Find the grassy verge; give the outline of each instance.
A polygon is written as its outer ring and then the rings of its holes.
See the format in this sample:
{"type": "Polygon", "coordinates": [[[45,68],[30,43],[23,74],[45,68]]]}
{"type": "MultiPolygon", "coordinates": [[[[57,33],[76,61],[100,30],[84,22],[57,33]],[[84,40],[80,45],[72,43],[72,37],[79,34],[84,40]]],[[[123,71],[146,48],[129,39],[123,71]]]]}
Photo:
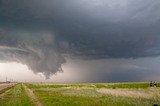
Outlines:
{"type": "Polygon", "coordinates": [[[1,98],[0,96],[0,106],[34,106],[30,99],[26,94],[24,89],[21,84],[19,84],[17,85],[11,89],[10,89],[7,91],[5,93],[1,98]]]}

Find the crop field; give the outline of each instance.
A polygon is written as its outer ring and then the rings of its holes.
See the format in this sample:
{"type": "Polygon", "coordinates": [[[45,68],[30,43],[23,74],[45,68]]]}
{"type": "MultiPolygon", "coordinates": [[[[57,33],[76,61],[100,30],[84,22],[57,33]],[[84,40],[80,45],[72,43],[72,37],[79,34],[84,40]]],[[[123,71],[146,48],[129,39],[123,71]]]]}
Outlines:
{"type": "Polygon", "coordinates": [[[99,83],[77,84],[49,84],[23,83],[25,84],[21,83],[19,84],[15,84],[4,89],[0,91],[4,91],[0,93],[0,106],[152,106],[156,105],[160,106],[160,84],[158,83],[157,82],[157,86],[150,87],[149,83],[99,83]]]}

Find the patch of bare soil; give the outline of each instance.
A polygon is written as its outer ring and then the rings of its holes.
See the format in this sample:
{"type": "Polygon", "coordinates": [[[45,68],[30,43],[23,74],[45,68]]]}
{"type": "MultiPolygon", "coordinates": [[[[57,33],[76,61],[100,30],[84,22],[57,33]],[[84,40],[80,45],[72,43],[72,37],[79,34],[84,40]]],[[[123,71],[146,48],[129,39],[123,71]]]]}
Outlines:
{"type": "Polygon", "coordinates": [[[14,86],[16,83],[1,83],[0,86],[0,90],[6,89],[6,88],[14,86]]]}
{"type": "Polygon", "coordinates": [[[38,99],[31,89],[30,89],[24,85],[23,85],[28,96],[32,99],[33,103],[37,106],[43,106],[43,105],[38,99]]]}
{"type": "Polygon", "coordinates": [[[106,94],[116,96],[133,97],[136,98],[142,98],[151,99],[155,98],[156,99],[160,98],[160,88],[156,88],[152,87],[154,88],[140,89],[99,89],[96,91],[102,94],[106,94]]]}
{"type": "Polygon", "coordinates": [[[1,83],[0,86],[0,99],[4,97],[3,96],[5,95],[5,91],[6,92],[14,86],[17,84],[15,83],[1,83]]]}

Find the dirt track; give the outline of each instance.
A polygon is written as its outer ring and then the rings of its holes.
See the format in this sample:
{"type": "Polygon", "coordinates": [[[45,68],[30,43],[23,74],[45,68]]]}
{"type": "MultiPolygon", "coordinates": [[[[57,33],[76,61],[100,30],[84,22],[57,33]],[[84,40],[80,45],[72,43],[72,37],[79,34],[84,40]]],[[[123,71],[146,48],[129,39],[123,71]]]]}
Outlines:
{"type": "Polygon", "coordinates": [[[25,89],[27,94],[32,100],[36,106],[43,106],[43,105],[38,99],[31,89],[30,90],[27,86],[23,85],[23,86],[25,89]]]}
{"type": "Polygon", "coordinates": [[[16,83],[1,83],[0,86],[0,90],[2,90],[6,88],[14,86],[16,83]]]}

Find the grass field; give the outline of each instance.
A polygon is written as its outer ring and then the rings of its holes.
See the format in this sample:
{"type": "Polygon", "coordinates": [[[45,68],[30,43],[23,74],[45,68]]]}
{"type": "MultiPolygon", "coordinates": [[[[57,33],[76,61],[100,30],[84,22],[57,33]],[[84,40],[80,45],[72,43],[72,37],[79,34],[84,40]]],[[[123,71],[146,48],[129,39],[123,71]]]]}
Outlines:
{"type": "Polygon", "coordinates": [[[30,99],[25,92],[25,91],[22,85],[20,84],[16,85],[16,86],[6,90],[3,94],[0,95],[0,106],[34,106],[34,105],[31,101],[30,99]]]}
{"type": "Polygon", "coordinates": [[[149,87],[149,83],[108,83],[110,84],[105,83],[99,84],[95,83],[93,83],[88,84],[19,84],[14,87],[11,88],[4,93],[0,95],[0,106],[32,106],[36,105],[43,106],[152,106],[155,104],[160,105],[160,87],[159,82],[157,86],[158,87],[149,87]],[[26,88],[28,91],[30,92],[26,92],[26,88]]]}

